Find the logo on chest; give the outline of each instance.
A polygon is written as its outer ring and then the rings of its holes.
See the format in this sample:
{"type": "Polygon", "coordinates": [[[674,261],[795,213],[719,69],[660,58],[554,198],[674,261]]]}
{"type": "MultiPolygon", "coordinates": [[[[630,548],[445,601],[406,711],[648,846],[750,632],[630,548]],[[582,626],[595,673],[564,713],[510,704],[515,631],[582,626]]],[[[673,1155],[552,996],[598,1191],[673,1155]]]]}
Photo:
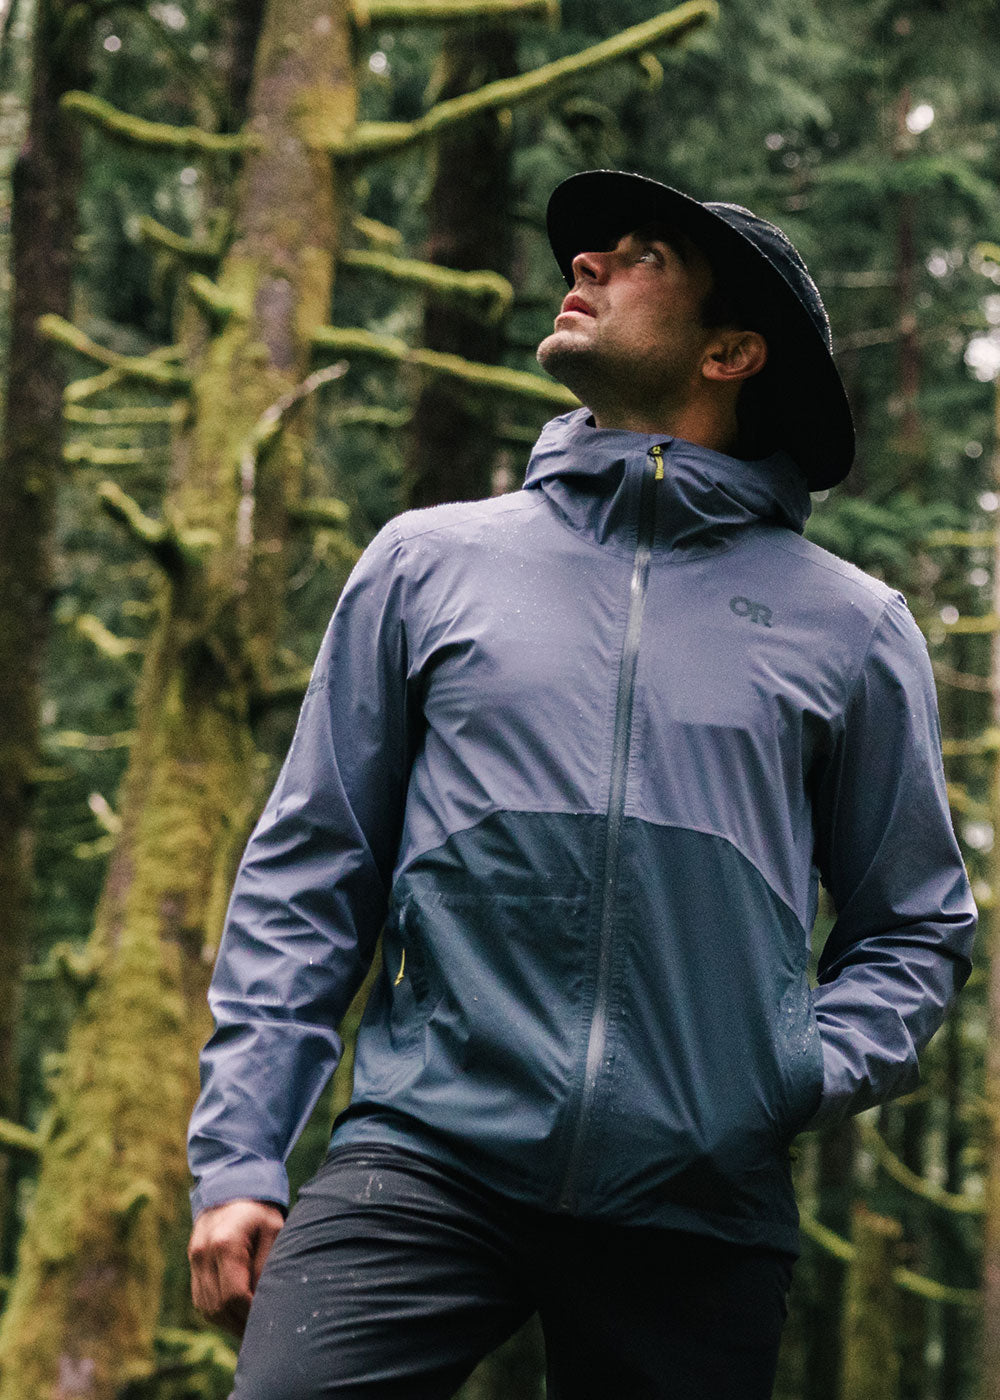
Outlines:
{"type": "Polygon", "coordinates": [[[754,601],[742,595],[736,595],[730,599],[729,606],[734,615],[740,618],[748,619],[752,623],[767,627],[772,627],[772,610],[764,604],[754,601]]]}

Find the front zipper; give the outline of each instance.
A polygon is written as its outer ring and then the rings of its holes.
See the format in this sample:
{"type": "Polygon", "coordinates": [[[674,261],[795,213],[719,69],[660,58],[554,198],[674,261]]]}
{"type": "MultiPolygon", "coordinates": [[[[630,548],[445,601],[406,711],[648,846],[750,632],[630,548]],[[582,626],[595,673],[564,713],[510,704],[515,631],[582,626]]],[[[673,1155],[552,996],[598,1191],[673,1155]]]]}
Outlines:
{"type": "Polygon", "coordinates": [[[596,988],[588,1041],[584,1078],[575,1130],[559,1200],[560,1210],[571,1210],[591,1111],[605,1050],[613,966],[614,919],[630,750],[635,679],[655,522],[655,482],[664,478],[662,448],[658,443],[650,449],[640,485],[637,537],[630,588],[629,604],[619,669],[608,798],[596,988]]]}

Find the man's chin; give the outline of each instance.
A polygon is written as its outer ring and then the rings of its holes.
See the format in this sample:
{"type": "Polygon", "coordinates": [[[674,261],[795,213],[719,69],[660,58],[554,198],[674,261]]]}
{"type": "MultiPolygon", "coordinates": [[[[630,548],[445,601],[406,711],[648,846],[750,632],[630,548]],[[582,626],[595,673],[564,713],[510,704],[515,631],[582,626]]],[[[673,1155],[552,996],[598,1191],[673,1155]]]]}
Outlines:
{"type": "Polygon", "coordinates": [[[536,353],[537,362],[552,378],[562,383],[579,397],[595,374],[597,357],[593,348],[580,338],[566,331],[557,330],[542,340],[536,353]]]}

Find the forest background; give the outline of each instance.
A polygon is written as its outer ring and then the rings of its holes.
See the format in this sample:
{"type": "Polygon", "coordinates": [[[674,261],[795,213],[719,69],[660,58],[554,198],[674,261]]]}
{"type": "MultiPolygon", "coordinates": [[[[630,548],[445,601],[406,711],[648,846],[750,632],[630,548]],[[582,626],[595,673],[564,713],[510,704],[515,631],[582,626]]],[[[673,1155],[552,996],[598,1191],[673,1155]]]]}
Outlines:
{"type": "MultiPolygon", "coordinates": [[[[1000,689],[996,556],[1000,521],[1000,32],[991,0],[698,0],[664,13],[651,1],[534,0],[9,0],[0,6],[0,995],[0,1400],[224,1400],[232,1377],[233,1343],[193,1315],[187,1293],[184,1128],[208,1023],[204,995],[234,865],[287,744],[312,657],[348,569],[377,527],[402,508],[516,488],[540,423],[573,401],[535,369],[533,353],[563,292],[543,234],[545,198],[560,177],[592,166],[642,170],[701,197],[740,201],[783,225],[804,254],[826,299],[859,429],[859,461],[844,487],[816,495],[809,535],[903,590],[926,633],[937,675],[953,814],[984,916],[977,973],[925,1058],[923,1085],[902,1102],[798,1143],[795,1171],[805,1233],[778,1381],[782,1400],[999,1400],[1000,1377],[1000,958],[990,958],[998,864],[1000,689]]],[[[526,1400],[544,1394],[539,1337],[530,1325],[469,1379],[463,1400],[526,1400]]],[[[349,1091],[350,1053],[291,1159],[297,1183],[320,1161],[333,1112],[349,1091]]]]}

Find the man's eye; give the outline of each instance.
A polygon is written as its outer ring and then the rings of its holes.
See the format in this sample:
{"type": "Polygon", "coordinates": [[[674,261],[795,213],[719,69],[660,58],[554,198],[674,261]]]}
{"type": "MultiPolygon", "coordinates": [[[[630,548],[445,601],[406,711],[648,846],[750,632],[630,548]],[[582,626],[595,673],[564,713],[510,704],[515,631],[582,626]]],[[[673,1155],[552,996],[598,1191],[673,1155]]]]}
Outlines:
{"type": "Polygon", "coordinates": [[[662,261],[659,251],[653,248],[646,248],[641,251],[638,256],[637,261],[657,264],[662,261]]]}

